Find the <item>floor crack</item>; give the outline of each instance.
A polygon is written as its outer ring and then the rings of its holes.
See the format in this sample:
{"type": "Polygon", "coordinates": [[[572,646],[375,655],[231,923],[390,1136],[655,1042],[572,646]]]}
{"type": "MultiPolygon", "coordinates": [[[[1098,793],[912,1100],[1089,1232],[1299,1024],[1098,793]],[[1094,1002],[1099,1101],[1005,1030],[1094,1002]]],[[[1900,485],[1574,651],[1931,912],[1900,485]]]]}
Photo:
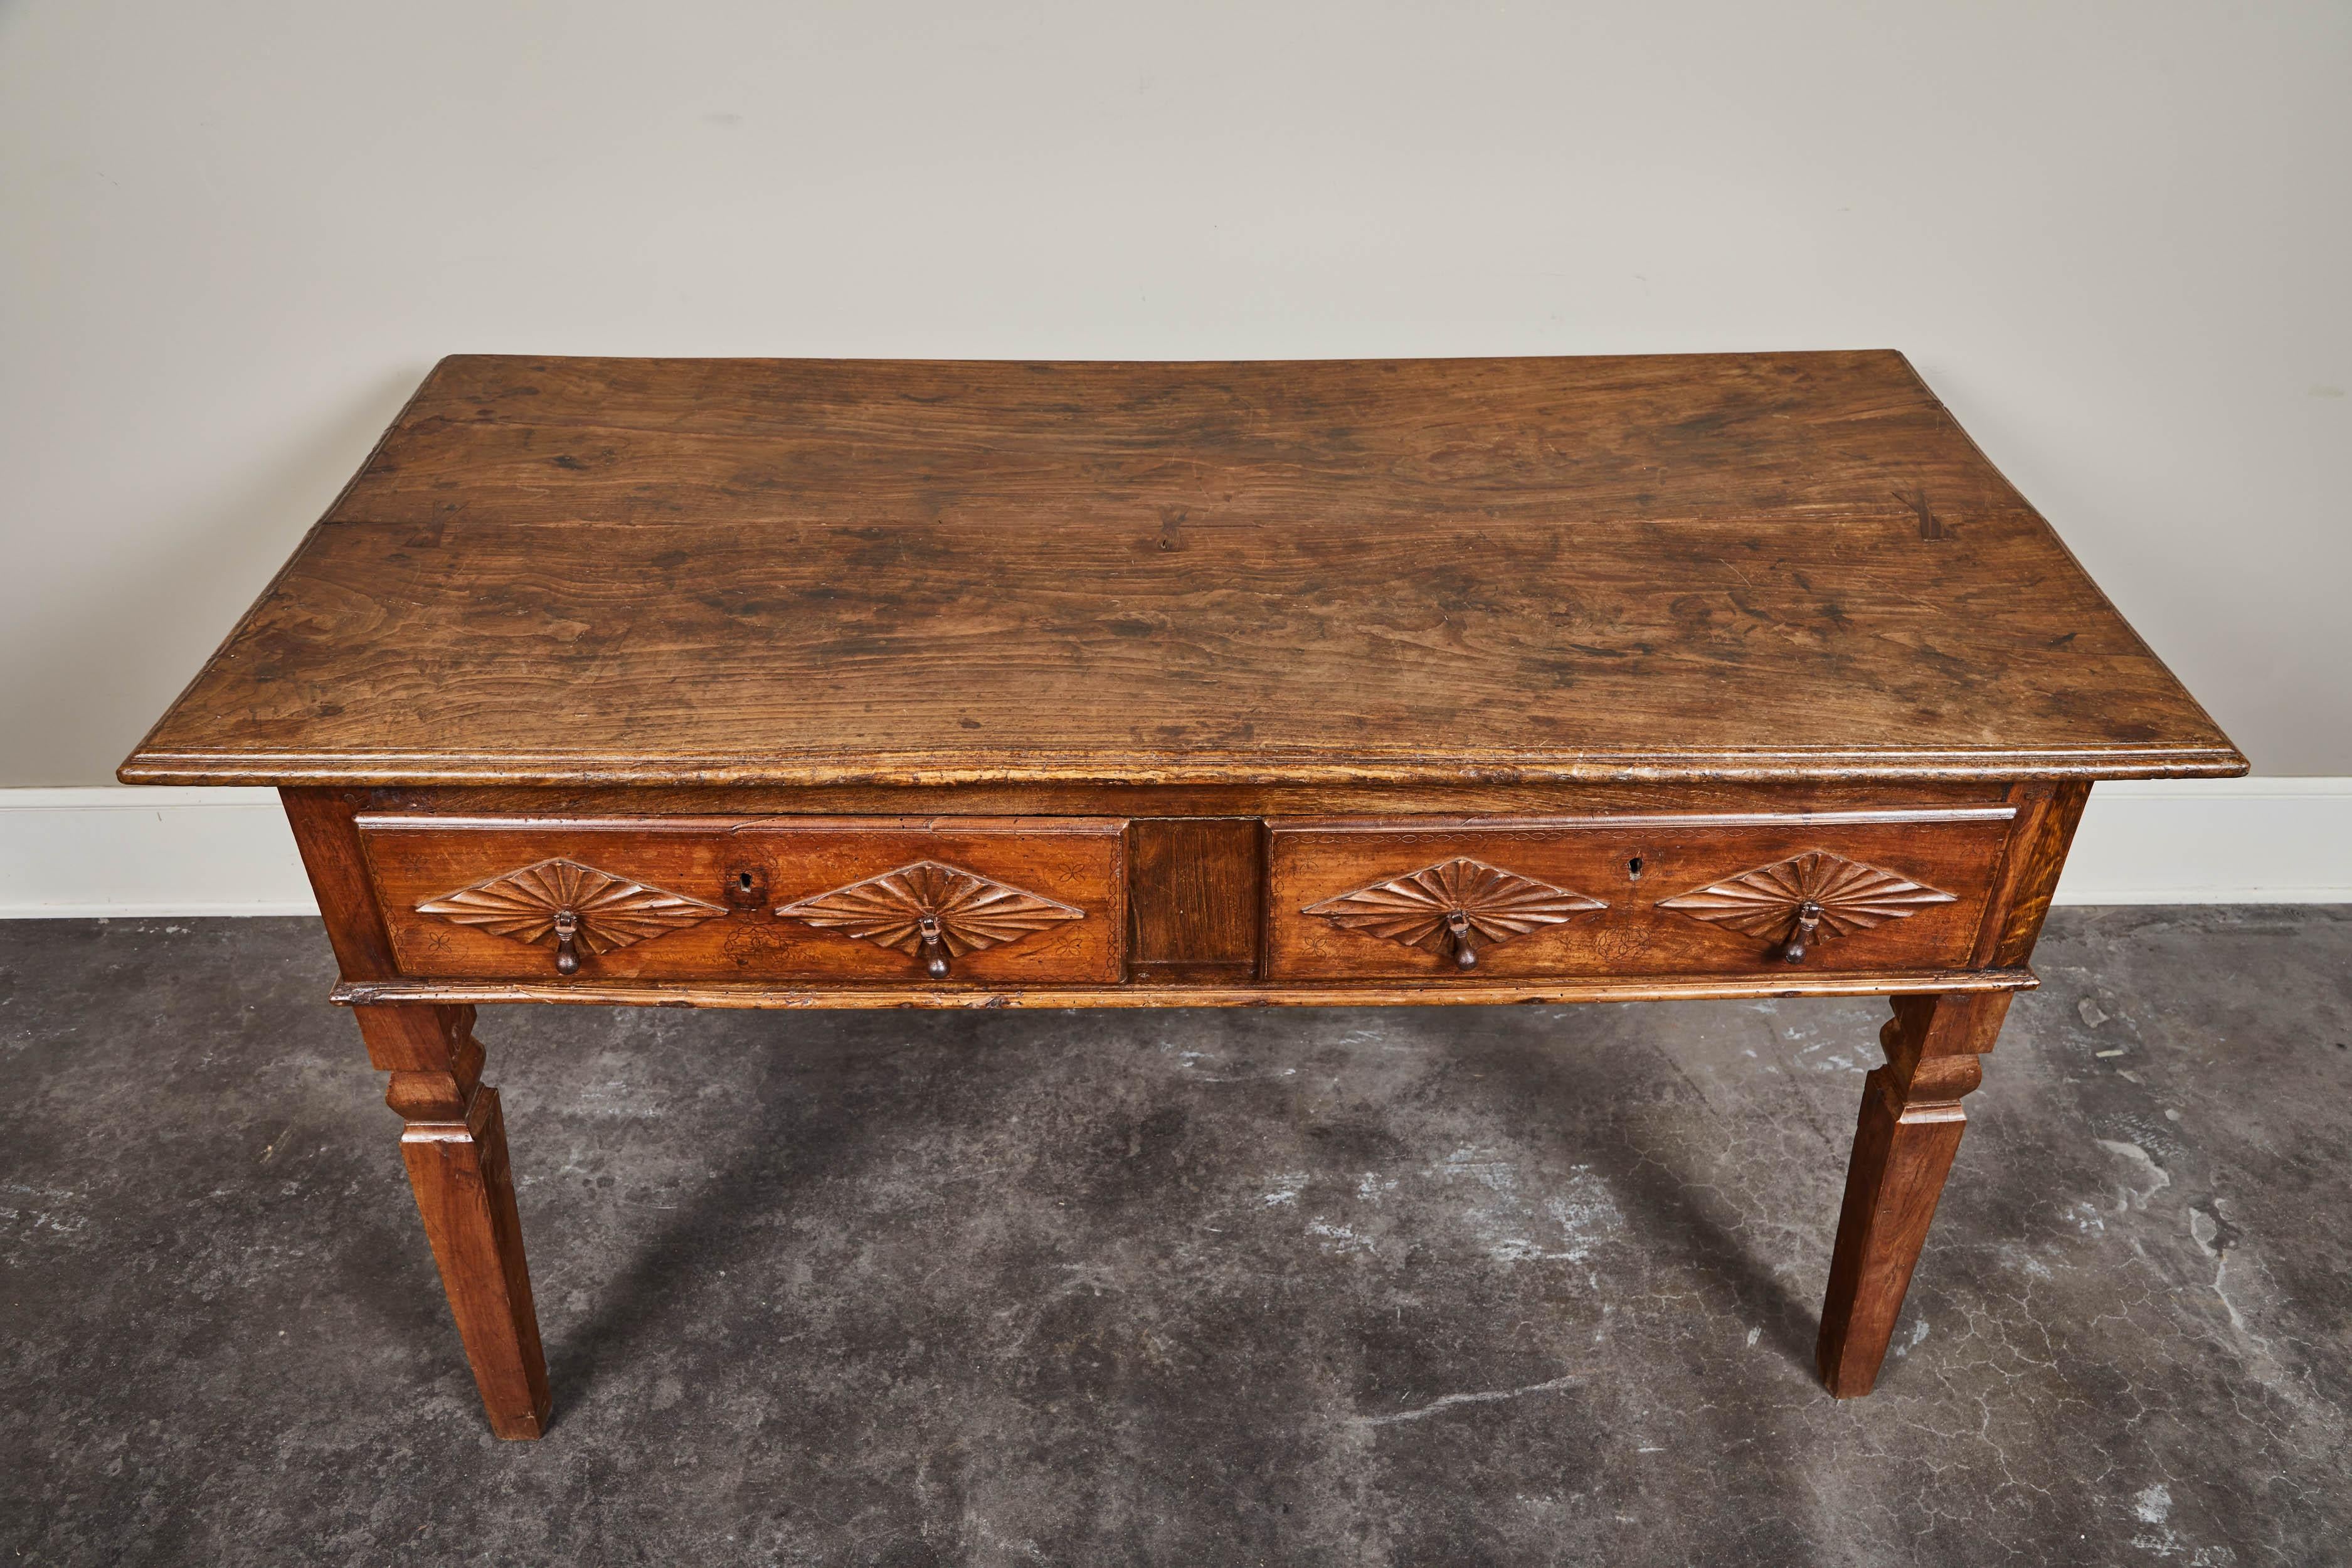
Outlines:
{"type": "Polygon", "coordinates": [[[1570,1386],[1581,1382],[1584,1374],[1578,1373],[1512,1389],[1481,1391],[1446,1394],[1423,1406],[1380,1416],[1360,1416],[1352,1418],[1360,1425],[1377,1426],[1417,1420],[1457,1405],[1501,1401],[1570,1386]]]}

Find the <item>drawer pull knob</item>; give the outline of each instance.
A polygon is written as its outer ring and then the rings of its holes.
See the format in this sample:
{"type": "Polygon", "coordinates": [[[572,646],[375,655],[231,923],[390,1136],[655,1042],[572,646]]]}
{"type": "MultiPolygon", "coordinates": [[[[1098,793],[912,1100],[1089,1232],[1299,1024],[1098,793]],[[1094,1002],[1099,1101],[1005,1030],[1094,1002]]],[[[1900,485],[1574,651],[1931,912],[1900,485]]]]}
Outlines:
{"type": "Polygon", "coordinates": [[[927,973],[933,979],[946,979],[950,973],[949,954],[939,917],[935,914],[926,913],[919,917],[920,953],[927,973]]]}
{"type": "Polygon", "coordinates": [[[1795,911],[1795,925],[1780,955],[1782,961],[1792,964],[1801,963],[1805,956],[1808,944],[1818,929],[1824,912],[1822,904],[1809,899],[1800,903],[1795,911]]]}
{"type": "Polygon", "coordinates": [[[1457,968],[1466,972],[1475,967],[1477,958],[1470,938],[1470,918],[1466,911],[1457,909],[1446,914],[1446,928],[1454,950],[1454,962],[1457,968]]]}
{"type": "Polygon", "coordinates": [[[567,909],[559,910],[554,916],[553,930],[557,946],[555,966],[560,974],[569,976],[577,973],[581,963],[574,944],[579,933],[577,912],[567,909]]]}

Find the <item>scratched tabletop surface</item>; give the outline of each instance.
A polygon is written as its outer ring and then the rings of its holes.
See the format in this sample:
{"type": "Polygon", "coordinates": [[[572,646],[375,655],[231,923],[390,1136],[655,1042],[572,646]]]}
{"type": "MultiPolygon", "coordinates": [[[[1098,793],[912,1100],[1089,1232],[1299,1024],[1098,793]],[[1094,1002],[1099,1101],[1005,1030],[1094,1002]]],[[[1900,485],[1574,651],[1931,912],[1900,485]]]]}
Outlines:
{"type": "Polygon", "coordinates": [[[443,361],[285,570],[122,771],[141,782],[740,783],[2141,776],[2242,772],[2242,759],[1897,353],[1211,363],[640,360],[458,356],[443,361]]]}

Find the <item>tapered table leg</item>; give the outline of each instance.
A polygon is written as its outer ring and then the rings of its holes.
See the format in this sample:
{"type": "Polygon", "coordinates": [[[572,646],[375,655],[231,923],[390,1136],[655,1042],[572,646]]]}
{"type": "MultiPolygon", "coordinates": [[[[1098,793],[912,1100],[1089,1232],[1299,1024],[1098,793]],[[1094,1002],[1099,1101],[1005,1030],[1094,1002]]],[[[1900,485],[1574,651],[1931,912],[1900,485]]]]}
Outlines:
{"type": "Polygon", "coordinates": [[[497,1090],[479,1082],[484,1053],[472,1036],[473,1007],[384,1005],[355,1007],[374,1065],[392,1071],[385,1100],[405,1121],[401,1145],[415,1198],[471,1367],[493,1429],[502,1438],[535,1438],[542,1434],[551,1405],[523,1248],[497,1090]]]}
{"type": "Polygon", "coordinates": [[[1843,1398],[1869,1394],[1888,1347],[1912,1275],[1967,1121],[1960,1100],[1981,1081],[1979,1055],[1992,1048],[2010,1000],[2006,992],[1897,997],[1881,1037],[1888,1063],[1867,1075],[1816,1352],[1819,1371],[1830,1392],[1843,1398]]]}

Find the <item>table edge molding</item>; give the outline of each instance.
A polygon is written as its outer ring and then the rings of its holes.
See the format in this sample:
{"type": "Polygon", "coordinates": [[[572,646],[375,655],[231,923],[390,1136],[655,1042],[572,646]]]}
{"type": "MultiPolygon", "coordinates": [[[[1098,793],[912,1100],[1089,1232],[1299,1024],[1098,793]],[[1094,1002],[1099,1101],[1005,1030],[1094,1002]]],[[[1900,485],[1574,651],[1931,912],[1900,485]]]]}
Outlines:
{"type": "Polygon", "coordinates": [[[694,1008],[804,1010],[904,1008],[968,1010],[1062,1008],[1569,1005],[1576,1003],[1763,998],[1846,997],[2029,990],[2040,983],[2027,968],[1807,975],[1801,980],[1777,975],[1540,982],[1189,984],[1139,983],[1103,985],[812,987],[746,983],[511,982],[404,979],[341,982],[331,994],[331,1002],[345,1005],[542,1003],[694,1008]]]}
{"type": "Polygon", "coordinates": [[[1134,753],[1117,763],[1085,754],[1036,754],[986,763],[937,755],[863,753],[855,762],[813,757],[720,758],[675,755],[136,752],[117,772],[122,784],[300,786],[755,786],[811,787],[981,784],[1428,784],[1896,782],[2005,782],[2240,776],[2250,765],[2235,747],[2221,746],[2036,752],[1752,752],[1549,755],[1286,757],[1267,754],[1134,753]]]}

